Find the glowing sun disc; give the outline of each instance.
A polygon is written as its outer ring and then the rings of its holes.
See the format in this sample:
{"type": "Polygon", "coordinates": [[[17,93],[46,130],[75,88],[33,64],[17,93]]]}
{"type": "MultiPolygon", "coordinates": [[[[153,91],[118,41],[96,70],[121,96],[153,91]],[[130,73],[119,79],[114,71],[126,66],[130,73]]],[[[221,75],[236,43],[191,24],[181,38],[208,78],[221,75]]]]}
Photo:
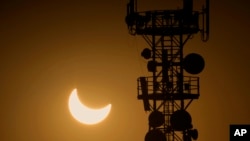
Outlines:
{"type": "Polygon", "coordinates": [[[71,94],[69,98],[68,104],[69,110],[74,119],[75,119],[81,123],[86,124],[90,124],[88,125],[100,123],[102,121],[109,115],[111,108],[111,104],[109,104],[102,108],[98,109],[93,109],[88,107],[81,103],[81,102],[78,97],[77,93],[77,89],[74,89],[71,94]]]}

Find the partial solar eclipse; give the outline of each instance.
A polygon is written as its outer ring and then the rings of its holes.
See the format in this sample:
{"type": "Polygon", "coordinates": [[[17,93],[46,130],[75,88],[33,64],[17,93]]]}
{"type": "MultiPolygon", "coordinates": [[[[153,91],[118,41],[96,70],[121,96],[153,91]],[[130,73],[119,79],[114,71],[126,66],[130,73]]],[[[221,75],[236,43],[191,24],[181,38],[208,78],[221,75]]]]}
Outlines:
{"type": "Polygon", "coordinates": [[[109,104],[102,108],[98,109],[93,109],[88,107],[81,103],[78,97],[77,93],[77,89],[74,89],[71,94],[69,98],[68,104],[69,108],[69,110],[74,119],[78,121],[83,124],[86,124],[91,125],[99,123],[105,119],[109,114],[111,109],[111,104],[109,104]]]}

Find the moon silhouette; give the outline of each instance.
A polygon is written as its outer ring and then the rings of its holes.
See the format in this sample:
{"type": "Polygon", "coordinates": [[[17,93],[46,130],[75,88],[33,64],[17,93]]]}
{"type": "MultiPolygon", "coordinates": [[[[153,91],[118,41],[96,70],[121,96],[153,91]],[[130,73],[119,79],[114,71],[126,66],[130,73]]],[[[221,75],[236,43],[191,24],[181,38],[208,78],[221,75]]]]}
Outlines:
{"type": "Polygon", "coordinates": [[[88,107],[81,103],[81,102],[78,97],[77,93],[77,89],[74,89],[71,94],[69,98],[68,104],[69,108],[69,110],[74,119],[80,122],[80,123],[87,124],[91,125],[99,123],[105,119],[109,114],[111,109],[111,104],[109,104],[106,106],[102,108],[98,109],[93,109],[88,107]]]}

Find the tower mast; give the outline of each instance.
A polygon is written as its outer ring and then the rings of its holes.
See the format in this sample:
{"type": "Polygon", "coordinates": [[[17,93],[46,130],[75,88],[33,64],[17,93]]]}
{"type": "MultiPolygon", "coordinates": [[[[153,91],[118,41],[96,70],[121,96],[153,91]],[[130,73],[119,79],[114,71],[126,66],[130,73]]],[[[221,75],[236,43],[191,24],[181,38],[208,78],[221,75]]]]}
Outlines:
{"type": "Polygon", "coordinates": [[[209,35],[209,0],[205,0],[205,6],[203,6],[201,11],[197,11],[193,10],[193,0],[183,0],[183,5],[182,9],[170,10],[137,11],[137,0],[130,0],[127,5],[127,14],[125,19],[130,35],[141,35],[148,44],[150,48],[146,48],[141,52],[141,56],[148,60],[147,69],[153,74],[150,76],[142,76],[137,79],[137,88],[138,92],[137,97],[139,100],[143,100],[144,110],[150,112],[149,118],[149,129],[145,137],[145,141],[191,141],[193,138],[195,141],[198,137],[198,130],[193,128],[191,115],[187,111],[188,107],[194,99],[198,99],[200,95],[199,77],[195,76],[203,70],[204,66],[204,59],[199,54],[193,53],[189,54],[184,57],[183,49],[185,44],[194,34],[201,33],[202,41],[207,42],[209,35]],[[187,77],[186,73],[193,74],[187,77]]]}

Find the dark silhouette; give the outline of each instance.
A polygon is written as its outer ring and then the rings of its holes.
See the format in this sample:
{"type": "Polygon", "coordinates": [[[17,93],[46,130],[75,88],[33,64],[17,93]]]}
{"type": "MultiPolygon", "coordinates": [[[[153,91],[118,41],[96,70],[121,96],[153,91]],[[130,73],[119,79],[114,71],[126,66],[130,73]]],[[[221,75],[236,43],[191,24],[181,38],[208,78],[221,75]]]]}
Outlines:
{"type": "Polygon", "coordinates": [[[158,10],[141,12],[137,11],[137,0],[130,0],[127,6],[127,14],[125,19],[130,35],[141,35],[149,45],[151,47],[143,50],[141,56],[148,60],[147,70],[152,73],[152,76],[138,78],[138,93],[137,98],[143,101],[145,111],[150,111],[149,122],[149,130],[145,137],[145,141],[151,141],[155,140],[164,141],[180,140],[187,141],[196,140],[198,137],[198,130],[193,128],[191,115],[186,111],[188,107],[194,99],[198,99],[200,94],[199,87],[199,77],[193,76],[186,76],[185,73],[189,73],[193,75],[199,74],[204,69],[205,63],[202,57],[198,54],[192,53],[184,57],[183,49],[185,44],[191,36],[200,32],[202,41],[207,41],[209,36],[209,0],[207,0],[201,11],[197,11],[193,10],[193,0],[183,0],[183,8],[175,10],[158,10]],[[183,137],[178,137],[174,132],[181,132],[183,137]],[[199,21],[202,21],[201,26],[199,21]]]}

